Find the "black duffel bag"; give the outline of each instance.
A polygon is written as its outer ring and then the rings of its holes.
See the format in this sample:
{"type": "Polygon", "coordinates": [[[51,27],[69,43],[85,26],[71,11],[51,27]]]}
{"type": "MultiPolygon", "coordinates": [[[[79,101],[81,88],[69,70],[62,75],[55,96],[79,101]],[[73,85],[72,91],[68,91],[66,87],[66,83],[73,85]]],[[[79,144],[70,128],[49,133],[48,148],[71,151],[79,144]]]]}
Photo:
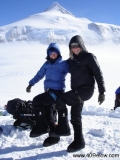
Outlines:
{"type": "Polygon", "coordinates": [[[32,106],[32,101],[29,100],[29,101],[22,100],[18,98],[14,98],[16,99],[10,100],[8,101],[6,107],[7,112],[12,115],[14,116],[12,117],[16,120],[15,121],[13,125],[17,128],[22,129],[32,129],[32,128],[35,124],[35,119],[34,112],[32,106]]]}

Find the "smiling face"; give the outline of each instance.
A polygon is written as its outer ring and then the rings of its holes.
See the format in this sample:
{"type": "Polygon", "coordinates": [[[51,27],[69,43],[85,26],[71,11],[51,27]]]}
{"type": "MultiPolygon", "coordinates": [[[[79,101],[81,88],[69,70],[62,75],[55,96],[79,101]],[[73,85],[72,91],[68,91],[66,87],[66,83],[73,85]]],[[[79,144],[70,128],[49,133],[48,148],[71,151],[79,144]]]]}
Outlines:
{"type": "Polygon", "coordinates": [[[82,49],[79,47],[73,47],[75,48],[71,48],[71,50],[74,54],[78,55],[82,49]]]}
{"type": "Polygon", "coordinates": [[[80,47],[78,43],[72,43],[71,46],[71,50],[74,54],[78,55],[82,49],[80,47]]]}

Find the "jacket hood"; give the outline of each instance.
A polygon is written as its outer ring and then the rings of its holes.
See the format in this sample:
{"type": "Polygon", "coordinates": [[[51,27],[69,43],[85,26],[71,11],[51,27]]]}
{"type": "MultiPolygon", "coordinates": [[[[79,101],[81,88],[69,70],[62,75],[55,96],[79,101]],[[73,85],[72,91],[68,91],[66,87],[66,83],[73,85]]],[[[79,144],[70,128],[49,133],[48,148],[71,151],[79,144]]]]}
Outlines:
{"type": "Polygon", "coordinates": [[[80,47],[81,49],[82,47],[82,51],[88,52],[84,44],[84,42],[81,36],[79,35],[75,35],[77,36],[72,37],[69,43],[70,56],[73,60],[73,53],[71,51],[71,44],[74,43],[78,43],[80,47]]]}
{"type": "Polygon", "coordinates": [[[57,43],[52,43],[48,46],[47,51],[47,58],[49,54],[48,54],[50,49],[55,49],[59,54],[61,57],[61,54],[59,46],[57,43]]]}

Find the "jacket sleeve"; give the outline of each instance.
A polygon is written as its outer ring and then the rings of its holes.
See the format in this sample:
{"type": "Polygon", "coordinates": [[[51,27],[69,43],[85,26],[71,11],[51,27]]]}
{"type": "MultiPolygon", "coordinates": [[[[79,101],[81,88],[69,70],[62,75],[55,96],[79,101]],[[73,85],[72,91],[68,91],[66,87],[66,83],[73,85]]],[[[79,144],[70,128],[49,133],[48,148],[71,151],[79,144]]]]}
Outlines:
{"type": "Polygon", "coordinates": [[[89,68],[90,68],[95,79],[97,83],[98,87],[99,93],[104,93],[106,91],[105,86],[105,84],[102,71],[101,70],[98,62],[96,57],[92,54],[91,55],[89,61],[89,68]]]}
{"type": "Polygon", "coordinates": [[[29,82],[29,84],[33,86],[34,85],[42,79],[45,75],[46,71],[45,66],[45,62],[43,65],[37,73],[29,82]]]}
{"type": "Polygon", "coordinates": [[[70,73],[69,64],[69,59],[65,60],[66,63],[65,64],[65,69],[66,73],[70,73]]]}

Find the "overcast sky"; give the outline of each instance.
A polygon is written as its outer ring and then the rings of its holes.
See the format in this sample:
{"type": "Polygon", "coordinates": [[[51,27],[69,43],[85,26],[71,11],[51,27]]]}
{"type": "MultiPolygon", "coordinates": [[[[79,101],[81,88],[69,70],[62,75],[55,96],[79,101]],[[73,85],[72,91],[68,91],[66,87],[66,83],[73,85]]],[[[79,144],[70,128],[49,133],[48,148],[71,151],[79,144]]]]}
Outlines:
{"type": "MultiPolygon", "coordinates": [[[[118,25],[120,26],[120,17],[119,19],[120,13],[120,0],[58,0],[55,2],[58,2],[61,6],[65,8],[69,11],[76,17],[82,18],[86,18],[94,22],[106,23],[118,25]]],[[[1,26],[15,22],[25,18],[31,15],[42,12],[48,7],[52,5],[55,1],[55,0],[43,0],[45,1],[39,0],[0,0],[0,26],[1,26]]]]}

